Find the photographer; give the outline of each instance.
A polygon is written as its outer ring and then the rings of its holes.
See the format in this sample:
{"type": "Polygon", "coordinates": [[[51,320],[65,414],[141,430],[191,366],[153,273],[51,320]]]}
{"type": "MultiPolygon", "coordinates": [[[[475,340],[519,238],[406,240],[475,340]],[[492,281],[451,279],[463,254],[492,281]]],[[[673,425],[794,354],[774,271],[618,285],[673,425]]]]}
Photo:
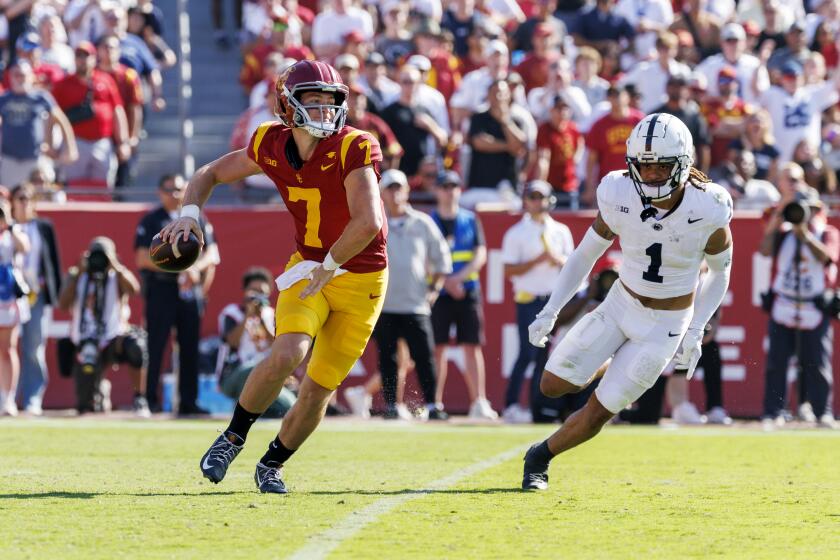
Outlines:
{"type": "Polygon", "coordinates": [[[796,355],[800,370],[799,383],[805,385],[804,398],[811,406],[820,426],[836,427],[832,411],[832,345],[833,335],[825,296],[826,290],[836,275],[836,265],[840,251],[840,236],[837,229],[827,223],[824,207],[816,190],[805,185],[800,171],[792,178],[797,185],[793,200],[778,207],[771,217],[759,248],[761,255],[774,257],[770,291],[763,296],[763,307],[770,315],[763,422],[767,428],[784,425],[785,419],[783,412],[786,401],[787,383],[786,375],[790,356],[796,355]]]}
{"type": "MultiPolygon", "coordinates": [[[[219,331],[223,344],[219,361],[218,382],[220,390],[228,397],[237,400],[251,371],[257,363],[267,355],[274,339],[274,309],[270,303],[269,297],[271,293],[272,278],[268,270],[257,266],[246,271],[242,277],[243,299],[241,303],[232,303],[226,306],[219,315],[219,331]]],[[[296,395],[285,386],[263,416],[281,419],[296,401],[296,395]]],[[[287,381],[295,381],[295,376],[288,376],[287,381]]]]}
{"type": "Polygon", "coordinates": [[[72,314],[70,338],[75,348],[76,359],[73,368],[77,397],[78,413],[99,412],[108,408],[107,397],[99,388],[106,368],[119,364],[127,366],[134,390],[133,409],[138,416],[146,417],[150,415],[145,395],[146,335],[139,329],[129,327],[125,319],[127,298],[138,293],[140,288],[138,279],[118,260],[114,243],[110,238],[100,236],[93,239],[88,249],[81,257],[78,265],[67,270],[57,307],[72,314]]]}
{"type": "Polygon", "coordinates": [[[22,256],[30,249],[29,238],[22,228],[14,223],[7,199],[3,198],[0,202],[0,416],[6,415],[15,416],[18,412],[15,400],[20,365],[17,348],[20,325],[29,320],[29,306],[26,296],[29,291],[21,273],[22,256]]]}

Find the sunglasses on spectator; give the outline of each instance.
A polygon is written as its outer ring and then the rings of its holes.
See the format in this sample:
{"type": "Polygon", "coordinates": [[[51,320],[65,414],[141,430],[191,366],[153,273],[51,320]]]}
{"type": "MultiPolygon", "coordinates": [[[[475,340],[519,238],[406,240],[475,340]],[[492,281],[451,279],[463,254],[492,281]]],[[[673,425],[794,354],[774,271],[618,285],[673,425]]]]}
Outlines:
{"type": "Polygon", "coordinates": [[[419,83],[419,81],[410,79],[401,79],[400,82],[403,85],[414,85],[418,83],[419,83]]]}
{"type": "Polygon", "coordinates": [[[161,191],[167,194],[171,194],[185,191],[185,189],[180,188],[168,187],[164,187],[160,189],[161,191]]]}
{"type": "Polygon", "coordinates": [[[32,200],[32,197],[27,195],[19,195],[14,197],[14,200],[23,201],[28,201],[32,200]]]}
{"type": "Polygon", "coordinates": [[[439,188],[447,190],[451,190],[460,187],[460,185],[453,183],[445,183],[447,184],[443,184],[439,185],[439,188]]]}
{"type": "Polygon", "coordinates": [[[546,197],[541,193],[537,192],[531,192],[526,195],[526,199],[533,200],[542,200],[546,197]]]}

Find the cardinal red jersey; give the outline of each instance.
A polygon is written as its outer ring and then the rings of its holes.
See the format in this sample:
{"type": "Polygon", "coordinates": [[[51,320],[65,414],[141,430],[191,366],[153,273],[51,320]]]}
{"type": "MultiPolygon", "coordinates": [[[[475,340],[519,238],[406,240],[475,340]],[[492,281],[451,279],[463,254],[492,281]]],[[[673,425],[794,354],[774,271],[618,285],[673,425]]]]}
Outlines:
{"type": "MultiPolygon", "coordinates": [[[[346,126],[338,133],[320,140],[311,158],[296,170],[287,159],[286,145],[292,138],[292,131],[278,122],[271,121],[261,124],[251,137],[247,150],[248,154],[275,184],[294,219],[297,249],[306,260],[323,261],[328,251],[343,232],[350,219],[344,182],[349,173],[364,166],[373,165],[378,180],[380,175],[378,168],[382,158],[379,142],[368,133],[346,126]]],[[[382,270],[387,266],[386,246],[387,222],[384,218],[384,208],[380,201],[380,211],[383,217],[383,227],[366,248],[341,266],[348,271],[360,273],[382,270]]]]}

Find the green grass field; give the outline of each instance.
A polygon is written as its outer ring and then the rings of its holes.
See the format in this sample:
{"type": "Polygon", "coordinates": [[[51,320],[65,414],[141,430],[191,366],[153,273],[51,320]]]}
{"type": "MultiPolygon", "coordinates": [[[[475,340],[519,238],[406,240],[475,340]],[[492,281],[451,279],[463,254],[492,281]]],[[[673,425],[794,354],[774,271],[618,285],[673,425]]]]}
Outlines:
{"type": "Polygon", "coordinates": [[[215,486],[201,478],[197,462],[223,422],[128,421],[79,419],[16,420],[0,421],[4,440],[0,458],[0,559],[27,558],[281,558],[566,558],[840,558],[840,434],[832,431],[788,431],[767,433],[746,429],[681,429],[608,427],[598,438],[554,461],[548,493],[519,492],[522,450],[549,432],[549,427],[401,425],[378,422],[327,422],[288,464],[284,476],[293,493],[285,497],[258,494],[253,485],[253,467],[278,424],[262,421],[252,430],[248,444],[221,485],[215,486]]]}

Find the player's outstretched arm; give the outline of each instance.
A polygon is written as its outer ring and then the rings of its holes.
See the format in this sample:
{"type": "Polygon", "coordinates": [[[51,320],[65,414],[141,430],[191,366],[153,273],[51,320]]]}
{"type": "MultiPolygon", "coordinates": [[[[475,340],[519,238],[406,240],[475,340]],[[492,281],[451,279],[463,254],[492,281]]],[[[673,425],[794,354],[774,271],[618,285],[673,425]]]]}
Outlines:
{"type": "Polygon", "coordinates": [[[300,294],[302,299],[319,292],[329,281],[337,268],[367,247],[381,229],[384,221],[376,175],[372,166],[368,165],[351,171],[347,176],[344,183],[350,218],[342,233],[330,249],[322,265],[314,270],[312,279],[300,294]]]}
{"type": "Polygon", "coordinates": [[[203,245],[204,239],[198,222],[199,212],[210,196],[215,185],[222,183],[232,183],[262,172],[261,168],[248,155],[246,149],[241,149],[229,153],[216,160],[201,167],[193,174],[188,183],[182,204],[181,217],[171,222],[161,230],[160,236],[171,243],[179,234],[186,241],[191,230],[197,236],[203,245]]]}
{"type": "Polygon", "coordinates": [[[693,316],[681,346],[681,351],[675,356],[675,369],[679,371],[685,371],[690,379],[701,355],[701,346],[706,324],[709,322],[723,300],[727,291],[729,283],[732,257],[732,238],[730,228],[726,226],[715,230],[710,237],[704,250],[709,271],[703,282],[695,301],[693,316]]]}
{"type": "Polygon", "coordinates": [[[587,231],[584,237],[569,257],[559,274],[557,282],[549,300],[529,328],[529,339],[532,344],[539,347],[544,347],[553,328],[560,311],[568,302],[591,271],[595,263],[611,245],[615,235],[606,224],[599,213],[594,223],[587,231]]]}

